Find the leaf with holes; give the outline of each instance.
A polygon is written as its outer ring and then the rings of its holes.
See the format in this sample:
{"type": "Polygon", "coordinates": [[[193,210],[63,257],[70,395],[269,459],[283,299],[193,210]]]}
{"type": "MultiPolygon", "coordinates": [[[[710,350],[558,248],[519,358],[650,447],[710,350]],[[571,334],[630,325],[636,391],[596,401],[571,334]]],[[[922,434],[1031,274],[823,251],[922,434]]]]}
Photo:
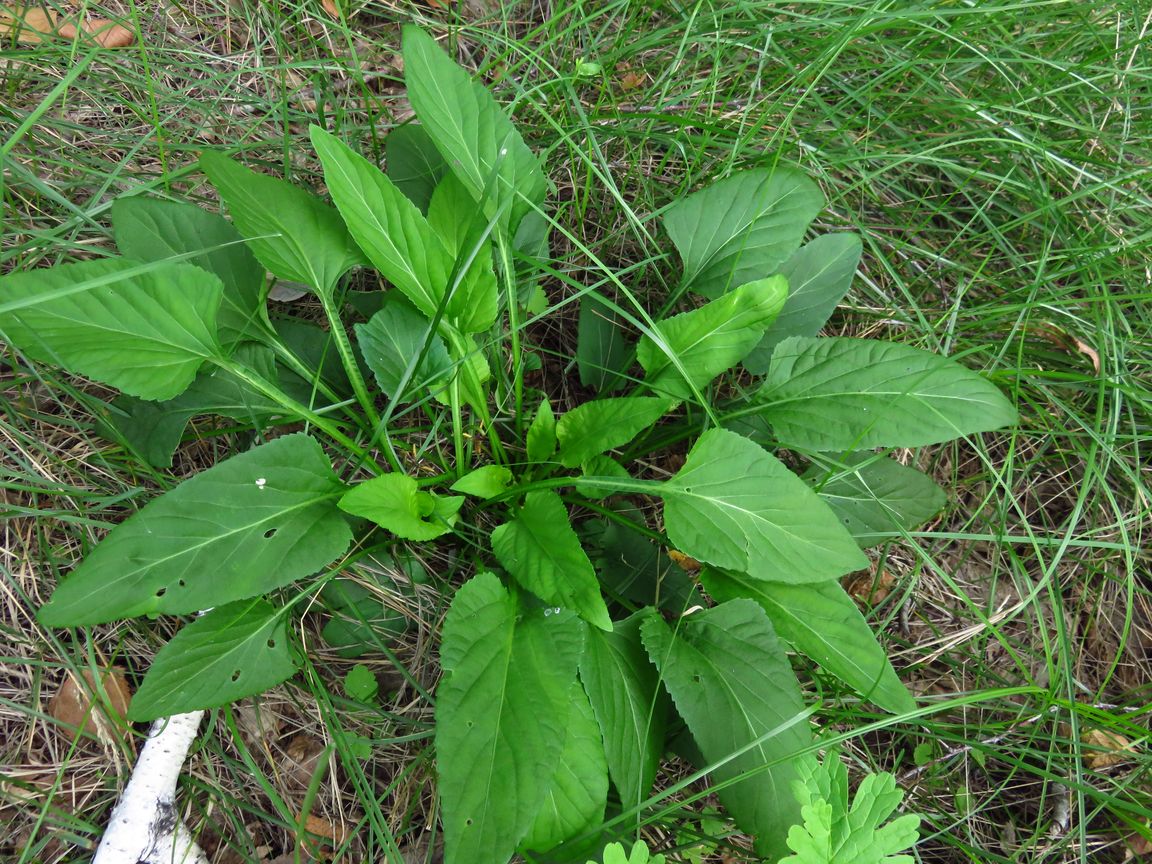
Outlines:
{"type": "Polygon", "coordinates": [[[550,491],[528,492],[523,506],[511,521],[497,527],[492,533],[492,548],[501,564],[528,590],[547,603],[571,609],[594,626],[604,630],[612,630],[612,622],[600,592],[594,569],[570,523],[567,511],[559,495],[550,491]]]}
{"type": "Polygon", "coordinates": [[[868,566],[868,561],[825,503],[780,461],[752,441],[727,430],[713,429],[701,435],[678,473],[652,490],[665,500],[665,525],[669,538],[683,552],[703,562],[742,572],[755,578],[797,583],[825,581],[868,566]]]}
{"type": "Polygon", "coordinates": [[[737,173],[681,200],[668,209],[663,218],[665,228],[680,253],[684,266],[683,283],[699,294],[714,298],[740,285],[772,275],[799,247],[807,227],[824,206],[823,196],[816,184],[799,170],[783,167],[759,169],[737,173]]]}
{"type": "Polygon", "coordinates": [[[253,171],[217,152],[205,151],[201,156],[200,165],[228,207],[235,225],[248,240],[250,249],[267,269],[280,279],[303,283],[323,295],[330,295],[340,277],[353,267],[366,263],[337,211],[309,192],[283,180],[253,171]]]}
{"type": "Polygon", "coordinates": [[[793,760],[811,743],[811,736],[796,678],[763,610],[750,600],[735,600],[681,619],[675,631],[657,614],[649,613],[641,626],[644,644],[679,712],[708,763],[723,763],[712,773],[720,781],[739,779],[717,791],[739,826],[757,837],[756,852],[774,861],[786,851],[783,840],[789,826],[799,821],[799,808],[789,792],[796,775],[793,760]],[[735,754],[750,744],[751,749],[735,754]]]}
{"type": "Polygon", "coordinates": [[[186,626],[158,652],[139,690],[132,699],[128,718],[137,722],[226,704],[266,690],[291,677],[296,671],[288,636],[285,610],[276,608],[261,598],[235,602],[213,609],[186,626]]]}
{"type": "Polygon", "coordinates": [[[464,498],[460,496],[438,496],[421,490],[416,480],[403,474],[393,473],[379,476],[358,484],[340,499],[339,507],[349,513],[366,518],[402,538],[417,541],[434,539],[452,530],[464,498]]]}
{"type": "Polygon", "coordinates": [[[496,218],[511,235],[525,214],[542,201],[547,189],[547,182],[539,162],[488,90],[450,59],[431,36],[413,25],[403,29],[402,43],[406,84],[412,107],[427,133],[453,172],[460,178],[487,218],[496,218]]]}
{"type": "Polygon", "coordinates": [[[148,614],[186,614],[264,593],[316,572],[344,552],[352,535],[335,502],[345,489],[318,443],[304,434],[288,435],[226,460],[178,485],[115,528],[58,587],[37,617],[47,626],[81,626],[148,614]]]}
{"type": "Polygon", "coordinates": [[[559,460],[566,467],[573,468],[592,457],[626,444],[642,431],[648,428],[678,404],[674,399],[659,397],[638,397],[630,396],[601,399],[584,403],[565,413],[557,423],[556,433],[560,446],[559,460]]]}
{"type": "Polygon", "coordinates": [[[139,195],[114,201],[110,212],[117,248],[126,256],[145,261],[160,261],[193,252],[201,253],[185,260],[219,277],[224,287],[218,315],[219,337],[226,347],[267,335],[267,327],[262,318],[265,271],[234,226],[221,216],[189,203],[148,198],[139,195]]]}
{"type": "Polygon", "coordinates": [[[781,444],[814,451],[842,451],[880,447],[916,447],[947,441],[960,436],[994,430],[1017,422],[1017,411],[996,386],[953,360],[906,345],[866,339],[792,337],[776,346],[765,382],[755,399],[764,406],[760,414],[768,421],[781,444]]]}
{"type": "Polygon", "coordinates": [[[441,661],[445,674],[437,691],[435,744],[447,864],[505,864],[529,830],[550,787],[565,740],[577,663],[582,649],[584,628],[572,613],[550,614],[522,610],[493,574],[482,573],[464,585],[454,597],[443,626],[441,661]]]}
{"type": "Polygon", "coordinates": [[[127,258],[75,263],[0,277],[0,336],[33,359],[53,364],[144,399],[161,400],[172,398],[187,388],[206,360],[224,355],[215,330],[222,289],[219,278],[188,263],[147,264],[127,258]]]}

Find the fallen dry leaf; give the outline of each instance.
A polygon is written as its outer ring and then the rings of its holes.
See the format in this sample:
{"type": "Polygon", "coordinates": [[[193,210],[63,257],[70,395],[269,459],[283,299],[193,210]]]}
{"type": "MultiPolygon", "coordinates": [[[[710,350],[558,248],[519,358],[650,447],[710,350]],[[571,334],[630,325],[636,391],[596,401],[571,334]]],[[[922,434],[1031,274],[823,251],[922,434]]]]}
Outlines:
{"type": "Polygon", "coordinates": [[[625,92],[641,88],[645,83],[646,79],[645,75],[629,71],[622,75],[619,81],[621,89],[625,92]]]}
{"type": "Polygon", "coordinates": [[[1082,743],[1091,750],[1085,755],[1085,764],[1089,769],[1096,770],[1113,766],[1128,760],[1135,751],[1135,746],[1126,738],[1116,733],[1098,729],[1094,729],[1084,733],[1081,737],[1082,743]]]}
{"type": "Polygon", "coordinates": [[[1124,861],[1131,861],[1137,859],[1144,859],[1152,856],[1152,841],[1148,837],[1141,833],[1134,833],[1129,835],[1125,842],[1126,849],[1124,861]]]}
{"type": "Polygon", "coordinates": [[[48,710],[50,715],[62,724],[60,728],[71,740],[75,740],[80,731],[111,741],[116,735],[116,729],[122,734],[129,730],[124,720],[131,698],[131,690],[121,669],[115,667],[102,673],[101,684],[103,690],[107,695],[107,705],[97,693],[92,672],[86,669],[83,674],[88,684],[82,686],[73,675],[68,675],[49,703],[48,710]]]}
{"type": "Polygon", "coordinates": [[[55,11],[37,6],[27,7],[0,6],[0,39],[14,34],[17,44],[34,45],[55,37],[74,40],[78,38],[88,39],[105,48],[127,47],[135,42],[135,32],[111,20],[95,18],[83,20],[78,28],[73,22],[58,15],[55,11]]]}
{"type": "Polygon", "coordinates": [[[1054,324],[1046,322],[1030,327],[1031,331],[1058,347],[1070,352],[1082,354],[1090,360],[1094,370],[1098,375],[1101,371],[1101,360],[1097,350],[1072,334],[1054,324]]]}
{"type": "Polygon", "coordinates": [[[343,14],[336,0],[321,0],[321,4],[324,11],[331,17],[337,20],[343,20],[343,14]]]}
{"type": "Polygon", "coordinates": [[[875,606],[883,602],[891,593],[895,584],[895,578],[888,570],[880,570],[878,574],[867,572],[848,577],[843,583],[844,590],[860,604],[875,606]]]}
{"type": "Polygon", "coordinates": [[[281,764],[285,779],[291,785],[303,790],[308,788],[316,771],[324,769],[319,765],[322,754],[326,751],[324,744],[314,737],[306,733],[298,733],[289,740],[284,750],[284,759],[281,764]]]}

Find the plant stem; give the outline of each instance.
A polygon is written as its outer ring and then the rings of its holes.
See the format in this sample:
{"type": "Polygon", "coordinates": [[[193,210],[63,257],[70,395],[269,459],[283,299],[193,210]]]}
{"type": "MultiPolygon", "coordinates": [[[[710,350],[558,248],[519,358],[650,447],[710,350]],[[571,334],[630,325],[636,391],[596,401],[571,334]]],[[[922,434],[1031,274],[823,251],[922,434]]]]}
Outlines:
{"type": "Polygon", "coordinates": [[[518,436],[523,435],[523,366],[519,330],[519,298],[513,266],[507,238],[504,232],[496,232],[496,240],[500,263],[499,269],[507,291],[510,341],[511,345],[514,405],[514,427],[518,436]]]}
{"type": "Polygon", "coordinates": [[[346,331],[340,317],[338,308],[334,305],[332,293],[327,291],[319,291],[318,293],[336,345],[338,353],[352,386],[353,390],[373,429],[379,425],[380,419],[374,403],[368,392],[366,384],[354,354],[346,331]]]}
{"type": "Polygon", "coordinates": [[[336,442],[360,458],[377,472],[382,472],[379,464],[356,442],[341,431],[336,423],[298,402],[282,392],[279,388],[229,358],[217,357],[209,359],[217,365],[249,384],[261,393],[274,401],[288,412],[295,415],[317,427],[336,442]]]}

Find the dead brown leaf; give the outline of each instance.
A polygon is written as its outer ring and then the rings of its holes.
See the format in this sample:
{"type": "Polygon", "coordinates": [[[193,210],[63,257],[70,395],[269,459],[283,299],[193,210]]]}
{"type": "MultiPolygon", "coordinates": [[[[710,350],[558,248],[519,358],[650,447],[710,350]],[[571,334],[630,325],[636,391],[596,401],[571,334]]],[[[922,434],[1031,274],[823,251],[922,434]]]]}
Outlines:
{"type": "Polygon", "coordinates": [[[320,816],[310,813],[306,818],[299,840],[300,847],[308,860],[325,861],[331,858],[334,850],[345,842],[347,835],[345,829],[320,816]]]}
{"type": "Polygon", "coordinates": [[[99,696],[94,684],[94,676],[90,670],[85,670],[84,674],[87,684],[82,686],[74,676],[68,675],[48,705],[49,714],[60,723],[60,727],[70,740],[75,740],[81,731],[109,741],[119,734],[129,731],[124,720],[131,700],[131,690],[121,669],[114,667],[101,674],[101,688],[107,696],[107,703],[99,696]]]}
{"type": "Polygon", "coordinates": [[[895,578],[887,569],[881,569],[878,573],[864,572],[847,577],[843,583],[844,590],[860,604],[871,606],[876,606],[883,602],[891,593],[895,584],[895,578]]]}
{"type": "Polygon", "coordinates": [[[632,71],[628,71],[621,76],[619,80],[621,90],[626,92],[643,87],[646,81],[646,75],[637,73],[632,71]]]}
{"type": "Polygon", "coordinates": [[[316,771],[321,770],[320,759],[326,749],[323,743],[316,738],[306,733],[298,733],[289,740],[284,750],[284,759],[281,764],[286,781],[291,785],[303,790],[308,788],[316,771]]]}
{"type": "Polygon", "coordinates": [[[1086,731],[1081,737],[1082,743],[1090,749],[1085,758],[1085,765],[1092,770],[1098,770],[1120,764],[1128,760],[1135,751],[1135,746],[1125,737],[1113,732],[1097,729],[1086,731]]]}
{"type": "Polygon", "coordinates": [[[1152,857],[1152,839],[1141,833],[1134,833],[1129,835],[1125,842],[1126,849],[1124,861],[1128,861],[1152,857]]]}
{"type": "Polygon", "coordinates": [[[334,19],[339,20],[343,20],[343,13],[336,0],[321,0],[321,4],[323,9],[328,15],[334,19]]]}
{"type": "Polygon", "coordinates": [[[91,41],[105,48],[127,47],[135,42],[135,33],[130,29],[107,19],[94,18],[82,20],[78,26],[71,20],[62,17],[53,10],[37,6],[0,6],[0,39],[14,34],[16,43],[26,45],[35,45],[52,38],[91,41]]]}

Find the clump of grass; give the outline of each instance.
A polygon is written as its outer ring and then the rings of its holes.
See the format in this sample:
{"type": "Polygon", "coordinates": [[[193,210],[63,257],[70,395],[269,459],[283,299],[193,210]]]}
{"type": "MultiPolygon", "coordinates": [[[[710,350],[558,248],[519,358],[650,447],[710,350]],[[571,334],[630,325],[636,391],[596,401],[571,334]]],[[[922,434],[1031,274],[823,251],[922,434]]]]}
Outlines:
{"type": "MultiPolygon", "coordinates": [[[[932,470],[953,499],[938,522],[882,550],[892,590],[869,611],[906,676],[935,710],[919,725],[892,724],[811,670],[820,724],[845,736],[855,770],[893,769],[929,828],[918,851],[923,861],[1123,861],[1125,843],[1152,820],[1145,725],[1152,627],[1148,556],[1152,239],[1149,175],[1152,117],[1139,111],[1152,68],[1140,50],[1152,20],[1129,4],[891,4],[741,2],[719,6],[554,4],[546,20],[529,7],[508,14],[472,7],[461,18],[434,18],[417,5],[350,4],[346,23],[330,19],[317,3],[200,3],[166,8],[108,4],[142,33],[137,47],[90,57],[70,44],[0,47],[1,272],[103,254],[110,247],[106,208],[128,188],[200,201],[208,191],[191,166],[202,147],[228,147],[250,163],[308,184],[317,180],[304,143],[308,122],[321,122],[379,157],[386,132],[409,116],[396,64],[398,24],[411,19],[456,36],[458,52],[510,103],[535,147],[547,154],[557,192],[554,252],[563,265],[546,284],[554,312],[525,333],[546,359],[539,384],[563,404],[569,389],[575,291],[626,270],[620,291],[654,307],[672,286],[675,269],[654,218],[666,204],[713,178],[749,166],[795,161],[820,178],[832,204],[820,230],[855,228],[867,239],[860,279],[833,325],[844,333],[880,335],[967,358],[1016,396],[1025,420],[1012,434],[902,456],[932,470]],[[1108,761],[1105,735],[1123,737],[1133,748],[1108,761]],[[600,63],[601,76],[574,78],[579,59],[600,63]]],[[[108,766],[124,767],[125,745],[90,741],[69,749],[44,709],[62,675],[115,661],[142,672],[160,640],[153,626],[127,623],[66,636],[37,628],[34,608],[106,526],[232,444],[228,432],[198,426],[171,474],[149,470],[95,435],[81,406],[108,394],[26,365],[9,351],[3,369],[4,635],[0,738],[12,777],[0,790],[0,818],[15,861],[64,861],[95,838],[117,791],[108,766]]],[[[306,850],[306,810],[345,830],[337,849],[350,860],[431,860],[436,851],[426,697],[436,680],[432,634],[442,609],[431,592],[408,608],[416,633],[393,652],[407,673],[375,714],[348,702],[339,687],[348,662],[318,649],[296,684],[217,715],[190,767],[189,820],[219,861],[254,860],[306,850]],[[295,777],[289,744],[320,741],[323,758],[295,777]],[[358,759],[355,735],[373,739],[373,758],[358,759]]],[[[692,826],[699,803],[655,806],[643,829],[665,849],[692,836],[739,856],[741,845],[709,821],[692,826]]]]}

